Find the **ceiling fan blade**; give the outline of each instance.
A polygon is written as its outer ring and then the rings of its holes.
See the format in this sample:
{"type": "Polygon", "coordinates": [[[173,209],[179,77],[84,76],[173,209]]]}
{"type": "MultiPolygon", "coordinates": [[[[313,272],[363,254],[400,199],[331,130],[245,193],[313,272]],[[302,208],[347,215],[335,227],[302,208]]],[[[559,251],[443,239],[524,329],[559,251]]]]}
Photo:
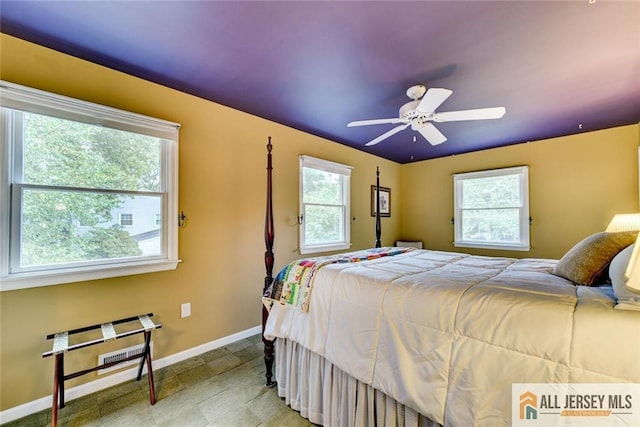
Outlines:
{"type": "Polygon", "coordinates": [[[492,108],[488,108],[465,110],[446,112],[436,113],[433,118],[433,121],[440,122],[474,120],[495,119],[503,117],[507,110],[503,107],[494,107],[492,108]]]}
{"type": "Polygon", "coordinates": [[[376,138],[365,144],[365,146],[372,146],[397,133],[403,130],[408,127],[411,123],[410,122],[408,123],[397,126],[389,131],[381,135],[376,138]]]}
{"type": "Polygon", "coordinates": [[[432,145],[437,145],[443,143],[448,139],[431,123],[427,121],[422,128],[417,129],[424,138],[432,145]]]}
{"type": "Polygon", "coordinates": [[[426,93],[418,105],[416,109],[420,112],[425,113],[431,113],[443,103],[452,93],[452,91],[447,89],[441,88],[430,88],[426,93]]]}
{"type": "Polygon", "coordinates": [[[390,118],[388,119],[377,119],[369,120],[353,121],[347,124],[348,127],[363,126],[370,125],[395,123],[399,123],[403,121],[402,119],[398,118],[390,118]]]}

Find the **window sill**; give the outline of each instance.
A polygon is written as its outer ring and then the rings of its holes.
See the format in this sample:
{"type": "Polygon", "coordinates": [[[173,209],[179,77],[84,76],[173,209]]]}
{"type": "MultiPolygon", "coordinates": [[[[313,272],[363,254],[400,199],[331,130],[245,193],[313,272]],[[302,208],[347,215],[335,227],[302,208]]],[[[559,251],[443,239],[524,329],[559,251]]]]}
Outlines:
{"type": "Polygon", "coordinates": [[[150,262],[148,261],[137,264],[130,263],[124,264],[113,264],[105,266],[94,266],[87,268],[63,269],[59,270],[34,273],[27,273],[13,274],[9,276],[0,277],[0,292],[24,289],[69,283],[140,274],[164,271],[176,269],[178,264],[182,260],[160,260],[150,262]]]}
{"type": "Polygon", "coordinates": [[[329,252],[334,251],[338,251],[348,249],[352,246],[350,243],[342,244],[324,245],[312,246],[308,246],[304,248],[300,248],[300,254],[309,254],[329,252]]]}
{"type": "Polygon", "coordinates": [[[532,248],[528,245],[511,244],[490,243],[468,242],[454,242],[455,247],[467,248],[488,249],[498,250],[513,251],[528,251],[532,248]]]}

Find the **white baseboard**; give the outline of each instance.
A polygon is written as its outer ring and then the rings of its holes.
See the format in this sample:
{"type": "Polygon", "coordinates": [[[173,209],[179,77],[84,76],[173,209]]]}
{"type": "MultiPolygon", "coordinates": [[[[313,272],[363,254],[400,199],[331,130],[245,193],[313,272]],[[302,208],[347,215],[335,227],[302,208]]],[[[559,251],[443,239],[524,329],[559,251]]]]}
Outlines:
{"type": "MultiPolygon", "coordinates": [[[[201,354],[224,346],[240,340],[261,333],[261,326],[257,326],[207,343],[153,361],[153,366],[154,370],[168,366],[201,354]]],[[[69,401],[113,386],[137,377],[137,367],[135,367],[69,389],[65,389],[65,401],[69,401]]],[[[26,416],[46,409],[51,408],[53,395],[50,395],[0,412],[0,423],[7,423],[26,416]]],[[[144,371],[146,374],[146,365],[144,371]]]]}

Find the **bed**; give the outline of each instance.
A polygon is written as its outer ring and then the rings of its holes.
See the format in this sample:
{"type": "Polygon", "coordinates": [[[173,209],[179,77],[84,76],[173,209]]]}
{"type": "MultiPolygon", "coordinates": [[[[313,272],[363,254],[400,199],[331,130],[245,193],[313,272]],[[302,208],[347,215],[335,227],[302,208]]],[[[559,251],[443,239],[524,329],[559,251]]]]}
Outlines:
{"type": "Polygon", "coordinates": [[[265,234],[267,243],[263,317],[267,385],[276,387],[286,403],[317,425],[399,425],[492,426],[511,425],[517,414],[513,407],[513,384],[548,383],[640,383],[640,311],[615,309],[618,302],[612,285],[579,286],[564,276],[577,277],[587,285],[599,284],[608,273],[609,263],[635,240],[635,234],[598,234],[584,240],[560,260],[499,258],[408,248],[376,248],[344,254],[295,261],[272,278],[273,216],[270,212],[271,146],[269,141],[267,207],[265,234]],[[276,381],[271,378],[274,362],[276,381]]]}

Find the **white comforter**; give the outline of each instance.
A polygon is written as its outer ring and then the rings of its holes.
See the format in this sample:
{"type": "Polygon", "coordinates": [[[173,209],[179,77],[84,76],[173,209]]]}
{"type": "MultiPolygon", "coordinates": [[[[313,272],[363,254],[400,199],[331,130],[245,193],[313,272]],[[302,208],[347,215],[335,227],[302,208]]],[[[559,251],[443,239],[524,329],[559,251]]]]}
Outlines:
{"type": "Polygon", "coordinates": [[[265,332],[267,338],[288,338],[321,355],[359,380],[369,384],[433,420],[450,426],[507,425],[511,423],[511,383],[603,383],[640,382],[640,312],[614,310],[615,301],[609,288],[583,288],[550,274],[556,262],[552,260],[478,257],[455,253],[416,250],[405,254],[352,264],[331,264],[320,269],[315,278],[308,314],[276,303],[271,310],[265,332]]]}

